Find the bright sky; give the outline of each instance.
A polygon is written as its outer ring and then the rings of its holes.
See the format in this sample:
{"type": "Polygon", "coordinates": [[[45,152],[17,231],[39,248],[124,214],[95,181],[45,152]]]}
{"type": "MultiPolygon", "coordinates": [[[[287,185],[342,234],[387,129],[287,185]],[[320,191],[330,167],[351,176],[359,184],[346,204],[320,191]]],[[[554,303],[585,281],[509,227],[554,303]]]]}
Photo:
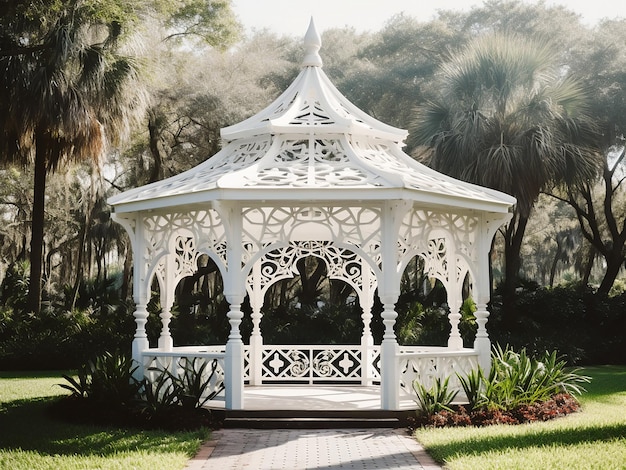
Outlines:
{"type": "MultiPolygon", "coordinates": [[[[233,0],[233,9],[248,32],[267,28],[276,33],[299,37],[304,35],[312,15],[319,33],[329,28],[349,26],[360,32],[380,30],[389,18],[396,14],[403,12],[422,21],[429,21],[438,10],[467,10],[473,5],[482,5],[482,0],[307,0],[233,0]]],[[[603,18],[625,17],[626,11],[622,0],[546,0],[547,5],[561,4],[582,16],[585,23],[592,24],[603,18]]],[[[537,0],[522,0],[528,3],[537,3],[537,0]]]]}

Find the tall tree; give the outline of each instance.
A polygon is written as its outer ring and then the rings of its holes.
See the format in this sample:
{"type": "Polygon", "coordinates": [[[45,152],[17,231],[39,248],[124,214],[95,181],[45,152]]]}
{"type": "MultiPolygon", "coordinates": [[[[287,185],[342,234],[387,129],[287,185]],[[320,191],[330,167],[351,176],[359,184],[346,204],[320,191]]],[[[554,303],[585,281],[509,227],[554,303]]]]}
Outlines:
{"type": "Polygon", "coordinates": [[[34,186],[30,254],[30,283],[27,309],[36,313],[40,311],[46,180],[48,175],[68,162],[92,159],[97,166],[108,142],[115,141],[127,128],[132,111],[140,109],[139,88],[135,86],[136,68],[132,60],[119,54],[119,45],[125,26],[135,18],[135,2],[94,0],[61,0],[29,2],[17,0],[3,3],[0,30],[0,153],[2,161],[34,166],[34,186]]]}
{"type": "MultiPolygon", "coordinates": [[[[572,67],[584,79],[592,93],[592,112],[601,129],[602,170],[596,180],[582,182],[576,188],[571,188],[565,195],[553,194],[564,200],[575,210],[583,235],[603,261],[606,267],[598,289],[599,293],[608,294],[626,260],[626,156],[625,152],[626,118],[626,20],[611,20],[601,23],[594,31],[590,38],[579,47],[577,56],[572,62],[572,67]]],[[[590,256],[589,265],[595,259],[590,256]]]]}
{"type": "MultiPolygon", "coordinates": [[[[134,118],[142,117],[146,104],[143,78],[140,74],[139,60],[130,46],[139,35],[156,25],[159,31],[167,30],[167,43],[189,48],[199,43],[213,45],[228,43],[238,36],[239,26],[230,8],[231,0],[41,0],[35,1],[13,0],[0,4],[0,159],[4,162],[34,166],[34,197],[31,235],[29,309],[36,312],[40,310],[46,181],[49,174],[69,163],[92,159],[98,168],[106,148],[119,143],[132,129],[134,118]]],[[[79,260],[85,248],[92,215],[91,208],[86,208],[79,260]]]]}
{"type": "Polygon", "coordinates": [[[597,136],[587,110],[586,97],[582,85],[565,74],[555,59],[556,55],[547,43],[516,35],[494,34],[475,39],[440,67],[440,95],[417,110],[413,128],[413,139],[424,148],[420,157],[434,168],[455,177],[506,192],[518,198],[512,219],[504,230],[505,254],[505,277],[503,287],[504,313],[512,314],[514,297],[520,268],[520,251],[526,227],[535,201],[542,190],[557,182],[570,183],[593,174],[597,166],[597,136]]]}

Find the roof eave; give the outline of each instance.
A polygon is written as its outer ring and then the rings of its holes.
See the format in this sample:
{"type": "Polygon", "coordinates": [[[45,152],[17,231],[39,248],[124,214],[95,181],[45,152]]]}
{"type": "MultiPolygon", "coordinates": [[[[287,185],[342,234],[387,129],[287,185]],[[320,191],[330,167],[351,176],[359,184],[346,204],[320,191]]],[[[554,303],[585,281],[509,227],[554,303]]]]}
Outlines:
{"type": "Polygon", "coordinates": [[[345,188],[334,188],[330,192],[320,188],[267,187],[263,188],[220,188],[181,195],[172,195],[153,198],[148,200],[121,202],[113,205],[115,213],[124,213],[204,205],[211,205],[218,201],[233,201],[240,202],[249,201],[257,203],[260,201],[269,202],[283,201],[286,205],[305,205],[312,202],[319,203],[335,203],[340,204],[352,201],[357,204],[366,201],[405,200],[424,205],[490,212],[505,213],[513,206],[515,200],[509,197],[503,200],[487,199],[474,199],[453,195],[446,195],[409,188],[365,188],[361,187],[345,188]]]}

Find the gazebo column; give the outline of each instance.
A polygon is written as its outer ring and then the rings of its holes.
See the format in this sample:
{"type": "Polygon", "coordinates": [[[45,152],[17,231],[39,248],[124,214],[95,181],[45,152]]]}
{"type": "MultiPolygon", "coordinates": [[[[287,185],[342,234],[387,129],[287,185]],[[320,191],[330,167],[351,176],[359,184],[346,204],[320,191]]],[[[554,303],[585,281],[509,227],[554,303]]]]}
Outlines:
{"type": "Polygon", "coordinates": [[[132,344],[132,359],[138,366],[132,375],[139,381],[144,379],[144,364],[142,353],[144,350],[149,349],[149,343],[146,331],[146,325],[149,313],[147,307],[150,297],[149,279],[147,279],[148,264],[144,258],[145,254],[144,226],[139,215],[135,221],[134,231],[130,221],[122,221],[131,238],[135,254],[133,264],[133,299],[135,303],[135,310],[133,313],[136,325],[136,329],[132,344]]]}
{"type": "Polygon", "coordinates": [[[242,270],[242,257],[243,253],[242,242],[242,222],[241,207],[234,205],[229,205],[224,215],[230,224],[227,253],[228,271],[225,281],[224,290],[224,295],[230,306],[228,317],[231,329],[225,349],[225,408],[235,410],[243,409],[244,401],[243,395],[244,383],[244,347],[240,330],[240,326],[243,316],[241,305],[245,297],[245,281],[242,270]]]}
{"type": "Polygon", "coordinates": [[[395,308],[400,292],[400,277],[398,273],[397,259],[398,255],[397,250],[398,238],[397,225],[406,209],[405,205],[392,201],[388,201],[384,203],[381,221],[381,278],[378,284],[379,288],[379,297],[383,305],[382,320],[385,328],[381,348],[380,368],[381,372],[381,408],[387,410],[397,410],[399,406],[399,375],[398,352],[399,348],[394,329],[395,322],[397,315],[395,308]]]}
{"type": "Polygon", "coordinates": [[[372,381],[374,368],[373,359],[373,353],[374,339],[371,331],[372,309],[374,301],[373,297],[374,293],[372,287],[372,279],[373,275],[369,266],[366,262],[361,261],[361,265],[362,287],[359,296],[359,301],[362,312],[363,329],[361,339],[362,354],[361,359],[362,362],[361,367],[362,374],[361,381],[362,385],[371,385],[372,381]]]}
{"type": "Polygon", "coordinates": [[[475,290],[475,296],[476,310],[474,314],[477,326],[477,331],[474,343],[474,349],[478,352],[479,356],[478,361],[481,368],[488,374],[491,363],[491,344],[486,327],[489,315],[487,308],[490,296],[489,282],[489,271],[487,262],[483,261],[487,259],[488,253],[484,253],[480,258],[482,262],[477,263],[477,278],[474,284],[475,290]]]}
{"type": "Polygon", "coordinates": [[[240,308],[245,296],[231,293],[225,296],[230,305],[230,312],[227,314],[231,328],[225,351],[225,402],[226,409],[232,409],[234,410],[243,409],[244,367],[244,347],[239,327],[243,316],[240,308]]]}
{"type": "Polygon", "coordinates": [[[474,344],[474,348],[479,354],[479,365],[485,372],[489,371],[491,363],[491,343],[486,328],[486,324],[490,313],[487,310],[487,302],[483,299],[476,301],[476,306],[477,310],[474,314],[478,328],[474,344]]]}
{"type": "Polygon", "coordinates": [[[253,327],[250,338],[250,385],[262,385],[262,360],[263,340],[260,326],[260,322],[262,317],[261,310],[264,301],[263,294],[261,287],[261,261],[259,260],[254,265],[252,271],[252,288],[249,294],[252,311],[251,316],[253,327]]]}
{"type": "Polygon", "coordinates": [[[460,313],[460,309],[461,303],[458,294],[457,289],[453,289],[453,291],[448,293],[448,304],[450,311],[448,317],[451,328],[450,334],[448,340],[448,349],[459,350],[463,348],[463,340],[460,334],[459,325],[462,316],[460,313]]]}
{"type": "Polygon", "coordinates": [[[149,300],[146,296],[141,296],[135,295],[134,299],[136,306],[133,314],[136,322],[136,330],[132,344],[132,358],[138,366],[133,375],[139,381],[144,378],[144,364],[142,354],[143,351],[149,348],[149,342],[147,336],[145,327],[148,317],[147,305],[149,300]]]}
{"type": "Polygon", "coordinates": [[[474,348],[479,354],[479,365],[487,374],[491,365],[491,344],[486,327],[489,314],[487,307],[490,297],[489,254],[492,241],[498,227],[507,221],[511,219],[511,214],[482,214],[479,229],[474,250],[475,279],[473,284],[476,307],[475,315],[477,326],[477,332],[474,344],[474,348]]]}
{"type": "Polygon", "coordinates": [[[169,327],[172,315],[171,316],[171,311],[174,301],[174,293],[173,264],[172,255],[168,255],[165,260],[164,278],[162,281],[160,298],[162,309],[160,316],[162,326],[158,344],[159,349],[166,351],[172,351],[173,347],[173,341],[169,327]]]}
{"type": "Polygon", "coordinates": [[[395,410],[399,408],[399,371],[397,355],[399,349],[394,329],[395,321],[397,314],[395,307],[399,294],[393,293],[387,293],[379,296],[383,304],[383,311],[381,315],[385,329],[381,346],[381,359],[380,363],[381,375],[381,408],[387,410],[395,410]]]}
{"type": "Polygon", "coordinates": [[[448,316],[451,329],[448,341],[448,349],[459,350],[463,348],[463,341],[460,334],[459,325],[461,318],[460,310],[462,298],[462,287],[463,279],[459,280],[458,277],[457,267],[458,267],[456,250],[457,250],[456,244],[449,238],[446,239],[446,252],[448,275],[448,282],[446,286],[448,301],[450,312],[448,316]]]}
{"type": "Polygon", "coordinates": [[[172,317],[171,312],[172,303],[168,302],[167,304],[162,304],[162,310],[160,314],[161,321],[162,325],[161,333],[158,342],[158,348],[164,351],[172,351],[173,347],[173,338],[171,337],[171,333],[169,329],[169,325],[172,317]]]}

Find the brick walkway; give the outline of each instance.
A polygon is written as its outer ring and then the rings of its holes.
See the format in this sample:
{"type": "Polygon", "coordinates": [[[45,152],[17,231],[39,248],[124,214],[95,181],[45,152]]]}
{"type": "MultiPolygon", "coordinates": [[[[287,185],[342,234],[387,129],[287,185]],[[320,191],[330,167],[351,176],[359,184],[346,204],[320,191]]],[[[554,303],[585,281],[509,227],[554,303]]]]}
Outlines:
{"type": "Polygon", "coordinates": [[[223,429],[213,432],[211,441],[206,442],[198,453],[187,465],[186,470],[286,470],[381,469],[420,470],[436,470],[441,469],[414,439],[407,435],[405,430],[383,429],[349,429],[327,430],[286,429],[274,430],[223,429]]]}

